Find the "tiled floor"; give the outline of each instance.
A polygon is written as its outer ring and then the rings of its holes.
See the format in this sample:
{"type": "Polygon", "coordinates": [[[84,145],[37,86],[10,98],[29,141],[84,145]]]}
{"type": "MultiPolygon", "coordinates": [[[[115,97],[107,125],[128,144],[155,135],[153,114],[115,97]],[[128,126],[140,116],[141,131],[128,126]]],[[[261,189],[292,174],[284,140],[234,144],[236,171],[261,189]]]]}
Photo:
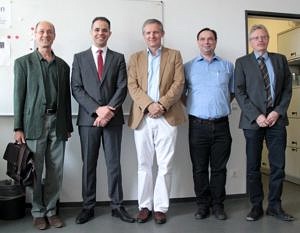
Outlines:
{"type": "MultiPolygon", "coordinates": [[[[60,229],[49,228],[45,232],[84,233],[175,233],[265,233],[296,233],[300,232],[300,186],[287,182],[284,187],[283,200],[283,208],[289,213],[296,217],[295,222],[283,222],[272,217],[264,216],[261,220],[254,222],[248,222],[244,219],[249,210],[250,206],[247,198],[228,198],[225,203],[225,208],[229,218],[225,221],[216,220],[213,215],[204,220],[194,220],[194,214],[196,207],[194,202],[187,202],[171,203],[170,209],[168,213],[168,220],[166,224],[162,225],[155,224],[153,220],[143,224],[131,223],[125,223],[116,218],[110,216],[110,208],[106,206],[97,207],[94,219],[87,223],[82,225],[77,225],[74,221],[81,208],[70,207],[60,208],[60,214],[67,225],[60,229]]],[[[11,221],[6,221],[0,220],[0,233],[25,233],[40,232],[32,226],[32,218],[28,213],[25,218],[11,221]]],[[[137,210],[137,205],[125,206],[130,214],[135,215],[137,210]]]]}

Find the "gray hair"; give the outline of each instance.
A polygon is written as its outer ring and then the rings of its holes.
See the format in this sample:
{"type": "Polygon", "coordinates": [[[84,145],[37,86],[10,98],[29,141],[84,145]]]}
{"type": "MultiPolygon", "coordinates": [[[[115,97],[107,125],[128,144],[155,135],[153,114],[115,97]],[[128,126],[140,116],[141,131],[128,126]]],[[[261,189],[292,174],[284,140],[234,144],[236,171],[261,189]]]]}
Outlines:
{"type": "Polygon", "coordinates": [[[159,25],[161,32],[164,32],[164,30],[162,22],[157,19],[147,19],[143,24],[142,29],[142,33],[144,33],[144,29],[146,25],[151,24],[155,24],[159,25]]]}
{"type": "Polygon", "coordinates": [[[34,31],[37,32],[37,27],[38,29],[39,24],[44,23],[49,24],[52,29],[54,36],[55,34],[55,28],[53,24],[54,23],[48,22],[50,21],[42,20],[44,21],[40,21],[36,24],[35,29],[34,31]]]}
{"type": "Polygon", "coordinates": [[[267,29],[264,25],[260,24],[257,24],[253,25],[250,29],[248,37],[250,39],[253,32],[260,29],[261,30],[265,31],[266,32],[268,39],[269,37],[269,33],[267,29]]]}

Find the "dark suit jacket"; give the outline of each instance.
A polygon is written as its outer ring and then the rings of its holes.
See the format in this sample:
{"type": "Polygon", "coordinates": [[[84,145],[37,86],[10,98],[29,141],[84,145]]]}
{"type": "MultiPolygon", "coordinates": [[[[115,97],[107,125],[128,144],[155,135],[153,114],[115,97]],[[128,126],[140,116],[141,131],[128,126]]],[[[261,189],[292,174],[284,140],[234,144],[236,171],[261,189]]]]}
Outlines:
{"type": "MultiPolygon", "coordinates": [[[[259,127],[256,122],[257,117],[261,114],[266,115],[267,110],[266,107],[266,93],[263,78],[256,59],[254,53],[251,53],[236,60],[235,69],[235,96],[242,110],[239,127],[245,129],[258,129],[259,127]]],[[[277,123],[283,126],[288,125],[287,111],[292,95],[292,82],[291,75],[286,58],[283,55],[275,53],[268,53],[274,69],[275,81],[275,92],[274,111],[278,112],[280,116],[277,123]]]]}
{"type": "Polygon", "coordinates": [[[124,124],[124,120],[122,106],[127,94],[127,75],[124,55],[113,51],[108,48],[102,77],[102,81],[99,80],[95,62],[93,58],[92,49],[87,50],[74,55],[71,81],[72,93],[74,97],[79,104],[79,112],[78,114],[77,125],[82,126],[92,126],[95,119],[95,112],[98,107],[108,105],[116,108],[115,115],[111,120],[107,126],[124,124]]]}
{"type": "MultiPolygon", "coordinates": [[[[45,91],[41,66],[37,51],[34,52],[19,58],[15,60],[14,71],[14,129],[21,129],[24,131],[26,139],[37,139],[41,136],[43,127],[46,105],[45,91]]],[[[55,57],[57,63],[58,83],[57,111],[56,132],[58,138],[65,140],[69,137],[67,133],[73,131],[71,112],[70,76],[70,69],[66,62],[64,62],[60,57],[55,57]]]]}

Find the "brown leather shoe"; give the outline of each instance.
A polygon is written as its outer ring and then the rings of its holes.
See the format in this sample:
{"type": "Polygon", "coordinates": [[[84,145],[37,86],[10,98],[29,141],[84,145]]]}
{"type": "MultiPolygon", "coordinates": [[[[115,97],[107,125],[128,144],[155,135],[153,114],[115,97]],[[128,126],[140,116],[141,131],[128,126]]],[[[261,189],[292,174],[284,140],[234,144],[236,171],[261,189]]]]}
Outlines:
{"type": "Polygon", "coordinates": [[[44,217],[38,217],[33,219],[33,224],[36,228],[40,230],[44,230],[47,229],[48,225],[44,217]]]}
{"type": "Polygon", "coordinates": [[[144,223],[149,220],[149,217],[150,219],[152,213],[151,212],[148,208],[142,208],[139,212],[137,216],[137,222],[140,223],[144,223]]]}
{"type": "Polygon", "coordinates": [[[64,226],[64,224],[60,218],[59,219],[58,215],[52,215],[54,216],[47,217],[48,221],[50,225],[51,226],[56,228],[60,228],[64,226]]]}
{"type": "Polygon", "coordinates": [[[154,212],[154,218],[156,223],[159,224],[164,224],[166,221],[166,214],[162,212],[154,212]]]}

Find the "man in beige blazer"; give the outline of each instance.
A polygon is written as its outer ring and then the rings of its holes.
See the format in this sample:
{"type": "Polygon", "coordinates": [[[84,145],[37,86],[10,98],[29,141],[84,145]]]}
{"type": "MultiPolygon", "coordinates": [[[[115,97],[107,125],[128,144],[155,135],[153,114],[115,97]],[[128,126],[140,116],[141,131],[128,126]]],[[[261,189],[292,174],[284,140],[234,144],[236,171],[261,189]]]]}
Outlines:
{"type": "Polygon", "coordinates": [[[169,196],[171,184],[171,175],[172,161],[174,153],[177,134],[177,125],[183,123],[186,119],[183,107],[180,99],[184,86],[184,75],[182,59],[179,51],[166,48],[161,45],[161,40],[164,35],[163,25],[158,19],[147,19],[143,25],[143,36],[147,45],[147,49],[133,54],[130,58],[128,70],[128,89],[133,101],[129,118],[128,124],[134,131],[134,135],[137,153],[138,167],[138,194],[139,212],[136,219],[140,223],[146,222],[151,215],[151,211],[154,210],[154,218],[156,223],[161,224],[166,223],[166,215],[169,205],[169,196]],[[154,155],[156,155],[158,168],[156,180],[157,181],[153,182],[152,168],[154,155]]]}

